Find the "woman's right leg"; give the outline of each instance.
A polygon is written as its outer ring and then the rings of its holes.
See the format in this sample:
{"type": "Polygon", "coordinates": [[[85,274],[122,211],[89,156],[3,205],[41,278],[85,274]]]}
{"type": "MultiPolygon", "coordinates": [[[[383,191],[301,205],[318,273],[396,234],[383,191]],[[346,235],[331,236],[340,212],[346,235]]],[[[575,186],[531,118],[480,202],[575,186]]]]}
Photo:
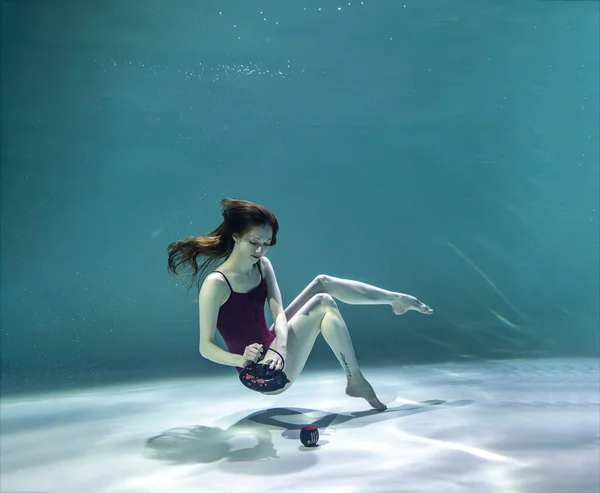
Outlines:
{"type": "Polygon", "coordinates": [[[351,339],[346,325],[332,296],[325,293],[318,293],[313,296],[288,320],[289,326],[287,345],[287,354],[285,372],[291,382],[282,391],[288,388],[301,373],[309,356],[318,335],[322,334],[325,340],[332,350],[346,374],[347,382],[346,392],[349,396],[364,398],[374,408],[381,411],[386,409],[385,405],[378,399],[372,387],[362,374],[358,364],[351,339]]]}

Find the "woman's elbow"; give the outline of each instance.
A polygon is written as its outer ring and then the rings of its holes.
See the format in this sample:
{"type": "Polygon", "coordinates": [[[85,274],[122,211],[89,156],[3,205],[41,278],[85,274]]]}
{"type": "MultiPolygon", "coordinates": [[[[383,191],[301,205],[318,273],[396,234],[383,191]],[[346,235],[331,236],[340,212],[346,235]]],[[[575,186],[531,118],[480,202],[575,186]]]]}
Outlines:
{"type": "Polygon", "coordinates": [[[208,355],[209,351],[208,345],[199,344],[199,352],[202,357],[206,359],[209,359],[208,355]]]}

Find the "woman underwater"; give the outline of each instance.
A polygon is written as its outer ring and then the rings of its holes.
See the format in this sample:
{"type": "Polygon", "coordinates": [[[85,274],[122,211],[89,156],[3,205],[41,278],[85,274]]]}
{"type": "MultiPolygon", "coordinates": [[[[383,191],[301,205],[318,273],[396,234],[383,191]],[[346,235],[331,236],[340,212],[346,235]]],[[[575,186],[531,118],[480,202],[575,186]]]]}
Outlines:
{"type": "Polygon", "coordinates": [[[317,337],[321,334],[336,356],[347,378],[346,395],[363,398],[375,409],[383,412],[386,408],[360,370],[347,326],[335,301],[351,304],[389,304],[396,315],[400,315],[410,310],[429,315],[434,311],[413,296],[386,290],[357,281],[338,278],[324,274],[318,275],[285,309],[273,266],[266,256],[268,249],[276,244],[279,225],[276,217],[271,210],[259,204],[239,199],[223,199],[222,204],[223,222],[207,235],[190,237],[170,244],[168,248],[168,265],[171,272],[179,277],[181,268],[188,268],[199,288],[199,322],[200,326],[199,351],[204,358],[220,364],[234,366],[239,372],[251,363],[265,363],[272,369],[281,369],[285,358],[285,369],[289,382],[282,389],[266,393],[277,394],[287,390],[301,373],[317,337]],[[213,342],[218,329],[229,351],[223,350],[213,342]],[[271,327],[267,326],[264,310],[267,301],[274,321],[271,327]],[[211,270],[212,266],[221,261],[219,270],[211,270]],[[202,283],[202,275],[210,270],[202,283]]]}

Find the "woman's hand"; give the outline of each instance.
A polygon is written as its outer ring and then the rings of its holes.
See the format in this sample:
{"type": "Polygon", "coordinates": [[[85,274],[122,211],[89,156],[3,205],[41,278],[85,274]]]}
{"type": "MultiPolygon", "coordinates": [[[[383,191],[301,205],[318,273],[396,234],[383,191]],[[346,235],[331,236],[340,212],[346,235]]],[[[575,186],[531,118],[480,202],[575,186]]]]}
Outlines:
{"type": "Polygon", "coordinates": [[[273,349],[278,352],[277,353],[271,350],[267,350],[263,359],[258,363],[268,365],[271,370],[282,370],[284,367],[284,363],[283,359],[287,359],[287,347],[278,347],[275,345],[273,345],[273,349]]]}
{"type": "Polygon", "coordinates": [[[263,351],[263,345],[256,343],[246,346],[245,350],[242,356],[242,368],[246,367],[252,363],[256,363],[260,358],[263,351]]]}

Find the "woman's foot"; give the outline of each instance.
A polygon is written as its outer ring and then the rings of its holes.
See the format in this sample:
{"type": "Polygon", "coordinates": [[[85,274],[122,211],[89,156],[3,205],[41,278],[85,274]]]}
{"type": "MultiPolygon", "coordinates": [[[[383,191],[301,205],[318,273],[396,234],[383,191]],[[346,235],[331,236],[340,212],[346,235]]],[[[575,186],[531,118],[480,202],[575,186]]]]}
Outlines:
{"type": "Polygon", "coordinates": [[[426,305],[416,298],[410,295],[399,293],[397,293],[395,298],[392,302],[392,306],[393,310],[396,315],[401,315],[410,310],[414,310],[424,314],[429,314],[433,313],[433,309],[426,305]]]}
{"type": "Polygon", "coordinates": [[[363,398],[375,409],[379,411],[385,411],[388,407],[378,399],[372,387],[364,377],[359,378],[353,378],[348,381],[346,392],[347,395],[352,397],[363,398]]]}

